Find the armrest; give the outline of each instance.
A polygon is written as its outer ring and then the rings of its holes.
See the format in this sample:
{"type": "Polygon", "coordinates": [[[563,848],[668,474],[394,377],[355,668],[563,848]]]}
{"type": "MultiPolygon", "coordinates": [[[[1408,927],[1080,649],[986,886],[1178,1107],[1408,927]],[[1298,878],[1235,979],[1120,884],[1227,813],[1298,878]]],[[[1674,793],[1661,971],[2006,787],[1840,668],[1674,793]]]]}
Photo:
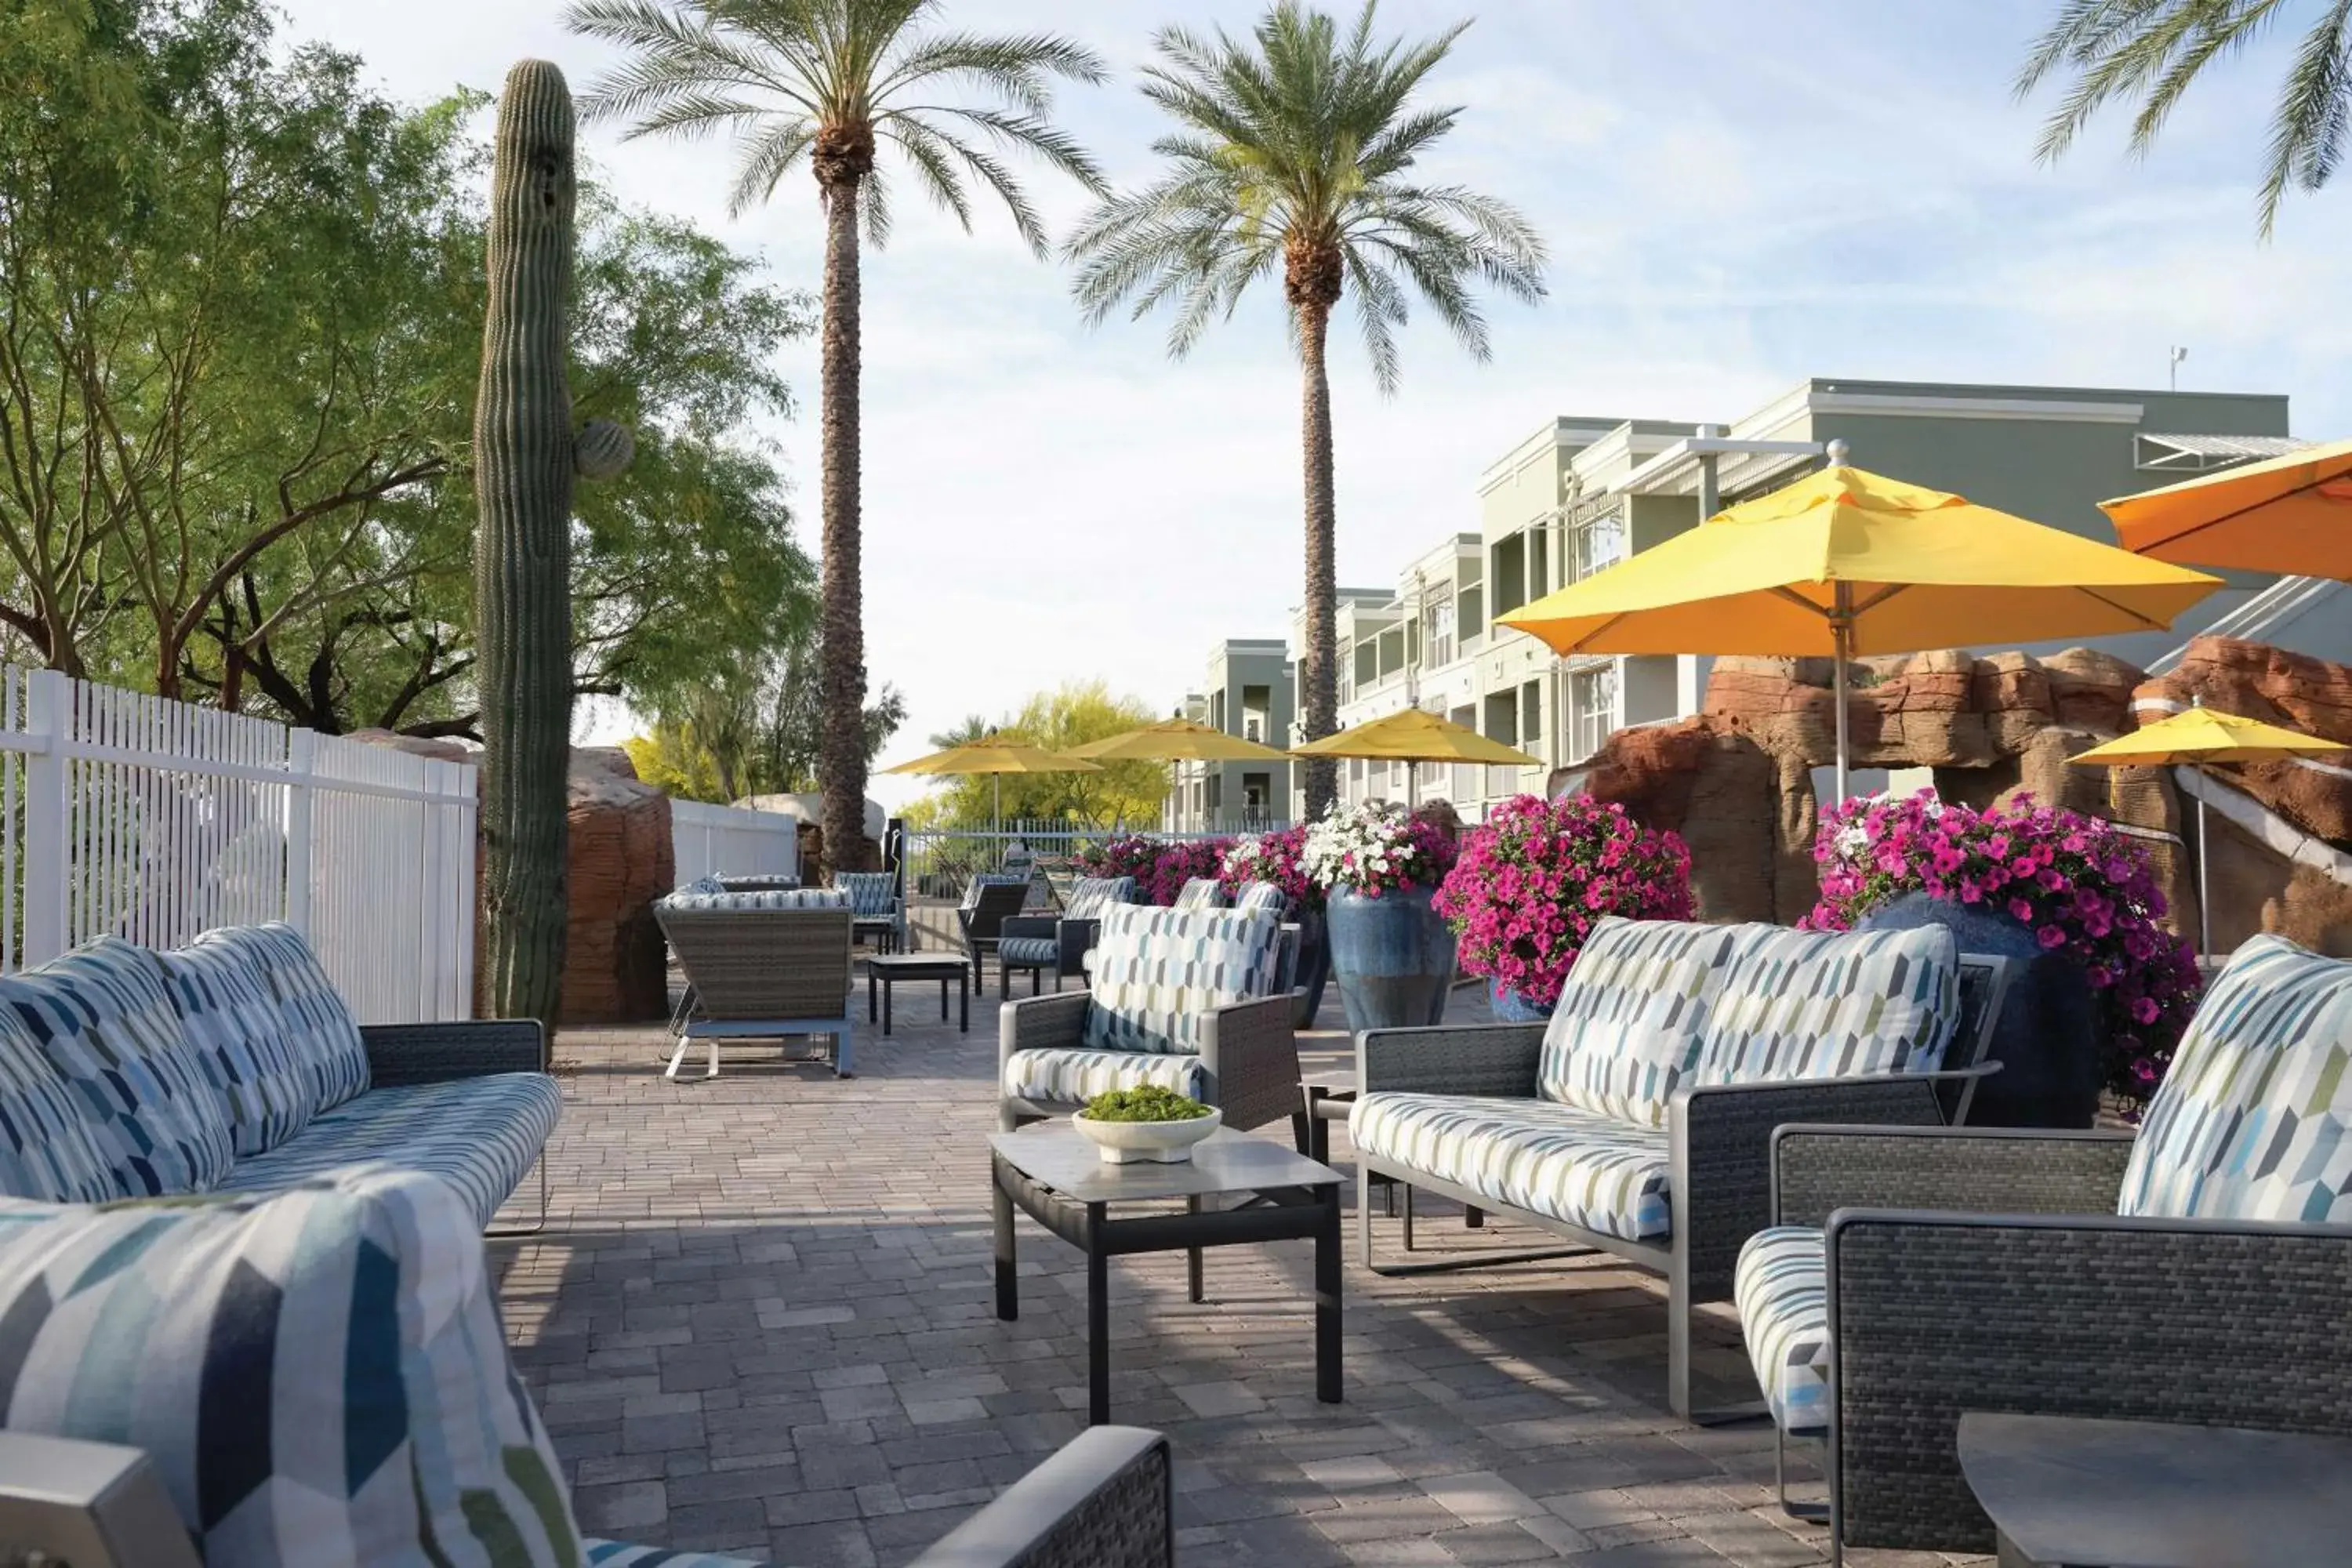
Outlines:
{"type": "Polygon", "coordinates": [[[1290,1117],[1300,1108],[1300,1073],[1294,1025],[1295,1005],[1286,994],[1223,1005],[1208,1012],[1202,1020],[1201,1055],[1203,1066],[1214,1079],[1216,1099],[1227,1126],[1244,1131],[1290,1117]]]}
{"type": "Polygon", "coordinates": [[[1064,975],[1085,973],[1084,959],[1097,943],[1101,921],[1095,917],[1063,918],[1058,923],[1055,933],[1058,945],[1059,969],[1064,975]]]}
{"type": "Polygon", "coordinates": [[[1028,937],[1055,938],[1059,921],[1053,916],[1013,916],[1002,921],[998,931],[999,940],[1028,937]]]}
{"type": "Polygon", "coordinates": [[[1857,1206],[1989,1213],[2113,1215],[2135,1139],[2128,1131],[1841,1126],[1792,1124],[1780,1127],[1774,1136],[1774,1224],[1823,1226],[1833,1210],[1857,1206]]]}
{"type": "Polygon", "coordinates": [[[1827,1121],[1933,1127],[1943,1123],[1937,1087],[1961,1075],[1897,1074],[1685,1087],[1675,1091],[1668,1107],[1673,1237],[1686,1265],[1694,1301],[1728,1297],[1738,1251],[1749,1236],[1773,1223],[1773,1138],[1782,1123],[1827,1121]]]}
{"type": "Polygon", "coordinates": [[[361,1026],[360,1032],[369,1058],[371,1083],[379,1086],[426,1083],[499,1073],[549,1070],[549,1055],[545,1027],[534,1019],[361,1026]]]}
{"type": "Polygon", "coordinates": [[[1083,990],[1038,995],[1007,1003],[1000,1008],[1000,1064],[1016,1050],[1076,1047],[1082,1043],[1089,994],[1083,990]]]}
{"type": "Polygon", "coordinates": [[[198,1568],[187,1527],[182,1521],[156,1467],[142,1449],[9,1430],[0,1433],[0,1542],[9,1562],[52,1563],[95,1568],[198,1568]]]}
{"type": "Polygon", "coordinates": [[[1388,1090],[1529,1098],[1536,1095],[1545,1025],[1535,1024],[1364,1030],[1357,1038],[1358,1089],[1363,1095],[1388,1090]]]}
{"type": "Polygon", "coordinates": [[[1170,1568],[1173,1562],[1172,1469],[1168,1440],[1159,1433],[1135,1428],[1106,1426],[1091,1428],[1072,1441],[914,1560],[909,1568],[1010,1568],[1045,1563],[1086,1563],[1090,1568],[1170,1568]]]}
{"type": "Polygon", "coordinates": [[[2343,1354],[2344,1302],[2352,1297],[2352,1226],[2057,1215],[1972,1216],[1942,1212],[1841,1210],[1829,1221],[1827,1250],[1836,1475],[1847,1543],[1989,1552],[1993,1539],[1957,1464],[1958,1416],[1971,1409],[2338,1433],[2352,1432],[2352,1358],[2343,1354]]]}

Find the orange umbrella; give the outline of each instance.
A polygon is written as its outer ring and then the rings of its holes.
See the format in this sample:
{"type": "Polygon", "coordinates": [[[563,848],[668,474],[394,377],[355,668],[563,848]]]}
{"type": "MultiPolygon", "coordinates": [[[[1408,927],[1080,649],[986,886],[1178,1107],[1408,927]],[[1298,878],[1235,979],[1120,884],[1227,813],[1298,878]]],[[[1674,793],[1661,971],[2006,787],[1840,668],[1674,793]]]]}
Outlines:
{"type": "Polygon", "coordinates": [[[2352,580],[2352,442],[2347,440],[2219,471],[2139,494],[2102,502],[2126,549],[2158,559],[2179,563],[2352,580]]]}

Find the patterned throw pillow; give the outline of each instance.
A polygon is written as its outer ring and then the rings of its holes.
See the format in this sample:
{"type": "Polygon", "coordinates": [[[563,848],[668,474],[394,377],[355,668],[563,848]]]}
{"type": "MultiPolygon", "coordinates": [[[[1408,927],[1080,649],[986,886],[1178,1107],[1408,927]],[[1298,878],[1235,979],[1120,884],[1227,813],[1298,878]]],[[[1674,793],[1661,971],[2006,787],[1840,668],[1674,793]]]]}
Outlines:
{"type": "Polygon", "coordinates": [[[1721,1084],[1934,1071],[1939,1065],[1959,1017],[1958,948],[1948,927],[1846,932],[1807,931],[1755,927],[1742,941],[1708,1017],[1693,1084],[1721,1084]]]}
{"type": "Polygon", "coordinates": [[[2352,962],[2317,956],[2280,937],[2265,934],[2242,943],[2204,997],[2145,1119],[2126,1173],[2117,1212],[2125,1215],[2318,1223],[2352,1221],[2352,962]]]}
{"type": "Polygon", "coordinates": [[[191,948],[222,947],[244,955],[266,978],[283,1021],[288,1047],[312,1078],[312,1115],[330,1110],[366,1091],[372,1079],[363,1039],[345,1003],[301,934],[282,921],[262,924],[222,928],[198,936],[191,948]]]}
{"type": "Polygon", "coordinates": [[[205,1563],[239,1568],[310,1568],[323,1563],[472,1563],[486,1568],[575,1568],[582,1552],[559,1462],[509,1357],[476,1224],[452,1188],[433,1176],[379,1164],[347,1167],[274,1197],[240,1196],[85,1208],[0,1203],[0,1321],[9,1326],[7,1356],[0,1359],[0,1424],[8,1429],[137,1446],[149,1455],[205,1563]]]}
{"type": "Polygon", "coordinates": [[[1098,919],[1109,906],[1134,902],[1137,883],[1131,875],[1114,878],[1083,878],[1075,881],[1062,915],[1070,920],[1098,919]]]}
{"type": "Polygon", "coordinates": [[[200,939],[191,946],[160,955],[184,1032],[202,1071],[227,1107],[235,1154],[240,1157],[258,1155],[287,1142],[309,1124],[313,1113],[317,1081],[295,1049],[268,980],[250,951],[238,943],[200,939]]]}
{"type": "Polygon", "coordinates": [[[1734,946],[1751,929],[1674,921],[1638,921],[1611,916],[1596,922],[1572,966],[1545,1035],[1538,1078],[1541,1097],[1654,1129],[1667,1125],[1669,1097],[1695,1066],[1713,1000],[1720,990],[1734,946]]]}
{"type": "Polygon", "coordinates": [[[36,970],[0,979],[0,1005],[12,1011],[76,1100],[121,1194],[159,1195],[205,1191],[226,1176],[235,1158],[227,1105],[207,1079],[185,1035],[156,954],[117,937],[101,937],[36,970]]]}
{"type": "Polygon", "coordinates": [[[0,1006],[0,1195],[53,1203],[99,1202],[128,1195],[72,1088],[52,1067],[38,1040],[13,1007],[0,1006]]]}
{"type": "Polygon", "coordinates": [[[1202,1015],[1213,1009],[1265,994],[1277,954],[1278,923],[1268,914],[1121,905],[1106,911],[1089,966],[1092,977],[1083,1043],[1087,1048],[1196,1054],[1200,1047],[1202,1015]]]}

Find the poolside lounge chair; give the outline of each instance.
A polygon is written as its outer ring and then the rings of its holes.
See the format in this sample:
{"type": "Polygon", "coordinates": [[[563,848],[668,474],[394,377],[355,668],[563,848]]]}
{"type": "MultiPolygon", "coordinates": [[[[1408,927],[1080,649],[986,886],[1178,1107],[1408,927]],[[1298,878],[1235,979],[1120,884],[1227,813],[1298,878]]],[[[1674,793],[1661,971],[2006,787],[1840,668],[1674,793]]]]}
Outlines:
{"type": "MultiPolygon", "coordinates": [[[[1770,1222],[1771,1131],[1784,1121],[1832,1120],[1933,1125],[1960,1116],[2007,980],[2006,960],[1960,956],[1948,930],[1816,934],[1766,925],[1724,926],[1606,918],[1592,929],[1549,1024],[1368,1030],[1358,1037],[1359,1099],[1349,1118],[1360,1180],[1359,1225],[1365,1266],[1388,1274],[1431,1272],[1604,1251],[1665,1275],[1668,1288],[1668,1405],[1691,1419],[1691,1316],[1698,1303],[1729,1299],[1740,1245],[1770,1222]],[[1374,1261],[1371,1185],[1381,1175],[1396,1184],[1404,1206],[1402,1242],[1412,1247],[1412,1189],[1425,1189],[1566,1239],[1570,1246],[1384,1266],[1374,1261]]],[[[1700,1420],[1758,1413],[1742,1409],[1705,1413],[1700,1420]]]]}
{"type": "Polygon", "coordinates": [[[1053,971],[1057,993],[1065,977],[1074,975],[1085,983],[1085,959],[1096,942],[1102,911],[1114,904],[1133,904],[1137,889],[1134,877],[1078,879],[1071,887],[1061,913],[1056,916],[1014,916],[1002,922],[997,946],[1001,997],[1010,998],[1010,973],[1024,969],[1032,974],[1032,995],[1038,994],[1044,971],[1053,971]]]}
{"type": "Polygon", "coordinates": [[[971,877],[956,913],[959,933],[972,969],[972,989],[976,994],[984,991],[984,962],[995,952],[1004,921],[1018,915],[1027,900],[1031,878],[1025,873],[980,873],[971,877]]]}
{"type": "Polygon", "coordinates": [[[830,1037],[835,1071],[843,1078],[854,1074],[849,991],[852,912],[848,893],[833,889],[740,893],[676,893],[656,902],[654,912],[689,983],[689,997],[673,1026],[678,1040],[665,1076],[677,1078],[690,1041],[709,1041],[709,1078],[718,1077],[720,1039],[818,1035],[830,1037]]]}
{"type": "Polygon", "coordinates": [[[1774,1225],[1748,1241],[1738,1264],[1738,1300],[1751,1355],[1780,1432],[1825,1439],[1832,1552],[1853,1546],[1990,1552],[1994,1534],[1958,1468],[1957,1425],[1963,1411],[2007,1412],[2352,1435],[2352,1356],[2346,1353],[2352,1257],[2352,963],[2318,957],[2273,935],[2242,944],[2202,1003],[2138,1133],[1795,1125],[1780,1128],[1774,1150],[1774,1225]]]}
{"type": "Polygon", "coordinates": [[[1068,1112],[1104,1090],[1159,1084],[1221,1108],[1226,1126],[1245,1131],[1294,1116],[1301,1101],[1298,1059],[1288,994],[1268,994],[1279,949],[1279,925],[1266,911],[1192,910],[1117,904],[1105,910],[1092,960],[1089,989],[1010,1001],[1000,1012],[1000,1121],[1005,1128],[1068,1112]],[[1169,984],[1166,976],[1181,973],[1184,984],[1169,984]]]}

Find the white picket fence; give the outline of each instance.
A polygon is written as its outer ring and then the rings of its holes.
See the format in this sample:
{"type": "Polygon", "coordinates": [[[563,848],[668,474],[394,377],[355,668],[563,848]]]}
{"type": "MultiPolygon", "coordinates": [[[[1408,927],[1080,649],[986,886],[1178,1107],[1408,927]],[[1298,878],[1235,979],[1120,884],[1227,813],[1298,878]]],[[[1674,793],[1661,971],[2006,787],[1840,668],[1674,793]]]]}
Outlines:
{"type": "Polygon", "coordinates": [[[50,671],[0,668],[0,971],[39,963],[103,933],[164,949],[223,925],[282,919],[305,933],[361,1022],[443,1021],[470,1016],[474,963],[477,784],[476,768],[81,681],[50,671]]]}
{"type": "Polygon", "coordinates": [[[708,875],[798,875],[797,819],[785,814],[673,799],[671,805],[676,881],[680,886],[708,875]]]}

